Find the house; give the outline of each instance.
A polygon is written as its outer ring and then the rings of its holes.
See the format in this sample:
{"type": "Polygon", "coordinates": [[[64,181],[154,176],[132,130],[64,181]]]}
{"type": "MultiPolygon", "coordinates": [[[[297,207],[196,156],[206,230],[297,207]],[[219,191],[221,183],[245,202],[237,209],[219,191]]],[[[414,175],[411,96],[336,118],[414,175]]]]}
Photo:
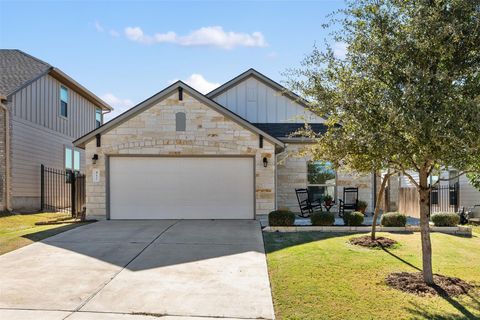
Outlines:
{"type": "Polygon", "coordinates": [[[0,210],[32,211],[40,209],[40,165],[61,169],[84,170],[84,151],[73,146],[73,141],[101,125],[103,120],[103,114],[113,109],[91,92],[60,70],[22,51],[0,49],[0,94],[1,98],[0,127],[0,210]]]}
{"type": "Polygon", "coordinates": [[[341,195],[344,186],[359,186],[359,198],[367,202],[369,211],[373,209],[375,183],[372,175],[357,176],[341,172],[334,172],[327,164],[320,162],[311,162],[309,158],[294,155],[312,141],[305,138],[294,138],[289,135],[304,125],[305,120],[317,131],[325,130],[324,120],[311,113],[299,97],[257,71],[250,69],[206,95],[202,94],[181,81],[176,82],[107,123],[92,131],[74,142],[76,147],[85,149],[86,159],[86,186],[87,216],[99,219],[252,219],[278,208],[287,208],[299,212],[295,189],[309,187],[315,196],[329,194],[337,198],[341,195]]]}

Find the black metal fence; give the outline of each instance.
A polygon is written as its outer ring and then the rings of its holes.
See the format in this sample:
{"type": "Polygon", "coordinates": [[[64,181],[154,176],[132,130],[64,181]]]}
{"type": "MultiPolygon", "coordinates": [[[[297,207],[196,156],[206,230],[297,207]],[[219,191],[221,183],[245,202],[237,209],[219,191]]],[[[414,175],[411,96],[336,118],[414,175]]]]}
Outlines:
{"type": "Polygon", "coordinates": [[[41,165],[41,211],[61,211],[70,212],[74,218],[83,212],[86,200],[85,185],[85,175],[77,171],[50,168],[43,165],[41,165]]]}
{"type": "Polygon", "coordinates": [[[430,194],[430,213],[441,212],[457,212],[459,205],[459,186],[457,183],[450,185],[444,186],[440,186],[432,187],[430,194]]]}

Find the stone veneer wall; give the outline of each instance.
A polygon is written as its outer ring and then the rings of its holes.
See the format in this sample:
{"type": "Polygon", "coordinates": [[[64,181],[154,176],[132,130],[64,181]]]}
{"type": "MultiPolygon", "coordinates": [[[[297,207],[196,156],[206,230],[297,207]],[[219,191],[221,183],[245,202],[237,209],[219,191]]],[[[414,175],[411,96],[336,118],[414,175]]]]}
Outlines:
{"type": "Polygon", "coordinates": [[[178,92],[173,94],[120,125],[102,134],[101,139],[101,147],[97,148],[95,138],[86,144],[86,180],[87,216],[105,220],[106,214],[106,182],[105,175],[106,171],[105,162],[106,155],[166,155],[170,156],[213,155],[250,155],[255,157],[256,165],[255,181],[256,185],[256,214],[265,214],[275,209],[275,165],[275,146],[265,139],[263,148],[259,149],[259,136],[197,100],[184,91],[183,100],[178,101],[178,92]],[[176,112],[186,112],[186,132],[176,132],[175,121],[176,112]],[[100,169],[100,180],[97,184],[93,182],[92,172],[94,168],[100,169]],[[94,154],[98,154],[99,160],[93,165],[91,160],[94,154]],[[266,169],[263,164],[263,157],[269,158],[269,164],[266,169]]]}
{"type": "MultiPolygon", "coordinates": [[[[287,208],[295,212],[299,212],[299,207],[295,192],[295,188],[304,188],[308,185],[307,176],[307,163],[311,158],[307,155],[298,156],[305,148],[309,148],[307,144],[289,143],[285,151],[277,156],[277,204],[278,208],[287,208]]],[[[365,175],[361,176],[339,171],[337,174],[337,189],[336,200],[343,197],[343,187],[359,187],[359,199],[368,202],[367,212],[372,212],[374,207],[373,202],[373,175],[365,175]]],[[[334,206],[331,210],[335,211],[338,209],[334,206]]]]}

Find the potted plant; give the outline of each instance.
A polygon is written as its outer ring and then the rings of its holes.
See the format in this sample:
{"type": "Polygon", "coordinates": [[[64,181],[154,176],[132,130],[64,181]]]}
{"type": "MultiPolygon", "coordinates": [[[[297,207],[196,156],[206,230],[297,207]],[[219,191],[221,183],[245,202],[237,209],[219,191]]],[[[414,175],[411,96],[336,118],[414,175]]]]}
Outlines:
{"type": "Polygon", "coordinates": [[[325,195],[323,198],[323,200],[326,206],[331,206],[333,201],[333,200],[332,196],[328,195],[325,195]]]}
{"type": "Polygon", "coordinates": [[[360,200],[359,200],[357,205],[358,211],[360,211],[364,216],[365,214],[366,208],[368,207],[368,203],[364,201],[360,200]]]}

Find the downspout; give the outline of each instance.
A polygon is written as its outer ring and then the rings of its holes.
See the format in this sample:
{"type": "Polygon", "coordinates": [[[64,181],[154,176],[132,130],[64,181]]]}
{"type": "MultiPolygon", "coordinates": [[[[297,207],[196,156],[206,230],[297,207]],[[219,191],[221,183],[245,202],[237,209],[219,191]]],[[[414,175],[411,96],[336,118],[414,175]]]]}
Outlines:
{"type": "Polygon", "coordinates": [[[10,196],[10,125],[9,127],[10,121],[10,116],[8,107],[3,102],[6,101],[6,97],[0,95],[0,106],[5,113],[4,123],[5,123],[5,154],[5,191],[4,189],[5,197],[5,211],[11,211],[10,196]]]}

